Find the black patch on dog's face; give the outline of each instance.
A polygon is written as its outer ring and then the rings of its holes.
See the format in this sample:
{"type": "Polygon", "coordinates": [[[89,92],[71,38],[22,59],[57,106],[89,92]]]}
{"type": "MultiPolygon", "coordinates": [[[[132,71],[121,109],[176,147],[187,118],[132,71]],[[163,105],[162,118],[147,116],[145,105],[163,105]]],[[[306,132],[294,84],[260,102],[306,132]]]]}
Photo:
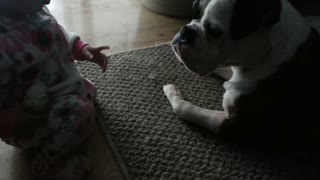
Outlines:
{"type": "Polygon", "coordinates": [[[278,22],[280,18],[281,10],[281,0],[237,0],[235,3],[231,19],[230,28],[230,33],[233,40],[238,40],[243,38],[256,31],[261,27],[266,26],[270,26],[278,22]]]}

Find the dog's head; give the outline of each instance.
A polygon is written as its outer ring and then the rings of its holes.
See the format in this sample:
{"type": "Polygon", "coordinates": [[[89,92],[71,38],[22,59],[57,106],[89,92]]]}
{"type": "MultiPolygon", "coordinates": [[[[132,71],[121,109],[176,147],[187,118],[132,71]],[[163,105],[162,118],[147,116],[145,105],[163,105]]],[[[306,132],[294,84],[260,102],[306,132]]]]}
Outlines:
{"type": "Polygon", "coordinates": [[[196,0],[193,7],[195,13],[195,17],[189,24],[185,25],[172,41],[172,46],[174,51],[178,58],[188,69],[201,75],[209,74],[219,67],[229,65],[235,65],[245,63],[250,56],[258,55],[262,49],[266,49],[270,44],[269,30],[271,26],[279,22],[281,10],[281,0],[196,0]]]}

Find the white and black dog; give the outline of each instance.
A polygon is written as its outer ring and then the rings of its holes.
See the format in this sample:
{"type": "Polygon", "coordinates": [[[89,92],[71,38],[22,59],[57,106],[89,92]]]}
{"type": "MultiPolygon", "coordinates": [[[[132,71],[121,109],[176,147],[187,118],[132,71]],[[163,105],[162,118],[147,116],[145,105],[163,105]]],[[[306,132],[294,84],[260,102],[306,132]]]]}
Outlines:
{"type": "Polygon", "coordinates": [[[218,111],[201,108],[185,100],[177,87],[172,84],[164,85],[164,92],[176,114],[183,119],[203,126],[216,133],[222,134],[232,138],[240,137],[244,139],[261,140],[262,137],[271,137],[272,141],[278,139],[282,142],[290,138],[295,142],[312,140],[309,137],[320,141],[320,119],[319,112],[320,93],[318,72],[320,65],[320,37],[317,31],[311,27],[287,0],[195,0],[194,9],[199,16],[183,27],[173,40],[172,45],[174,51],[180,62],[184,64],[186,68],[200,75],[208,75],[220,67],[232,66],[233,75],[231,79],[224,83],[225,93],[223,97],[223,111],[218,111]]]}

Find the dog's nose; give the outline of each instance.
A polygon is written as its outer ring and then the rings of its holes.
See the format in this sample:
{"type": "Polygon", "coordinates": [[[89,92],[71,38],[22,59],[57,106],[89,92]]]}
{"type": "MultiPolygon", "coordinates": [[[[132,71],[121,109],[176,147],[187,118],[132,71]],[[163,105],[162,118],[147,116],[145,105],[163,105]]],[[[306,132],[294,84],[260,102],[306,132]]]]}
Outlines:
{"type": "Polygon", "coordinates": [[[185,25],[182,29],[180,33],[181,34],[180,39],[181,43],[189,45],[192,45],[196,38],[197,31],[195,27],[192,25],[185,25]]]}

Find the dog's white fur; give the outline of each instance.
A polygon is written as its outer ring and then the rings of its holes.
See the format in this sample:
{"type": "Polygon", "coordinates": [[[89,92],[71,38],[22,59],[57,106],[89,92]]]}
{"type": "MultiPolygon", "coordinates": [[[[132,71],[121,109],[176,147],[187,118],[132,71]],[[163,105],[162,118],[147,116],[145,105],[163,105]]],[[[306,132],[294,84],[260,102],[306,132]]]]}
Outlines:
{"type": "Polygon", "coordinates": [[[184,63],[186,67],[200,74],[206,74],[210,73],[218,67],[225,64],[232,66],[233,75],[231,79],[224,84],[226,91],[223,97],[223,105],[224,111],[215,111],[201,108],[184,100],[178,88],[172,84],[164,85],[164,92],[168,99],[175,113],[180,117],[184,119],[198,124],[207,128],[218,134],[220,126],[229,115],[227,107],[232,106],[236,98],[251,91],[259,80],[269,76],[273,74],[281,64],[288,60],[295,52],[298,46],[305,42],[310,31],[310,26],[300,14],[285,0],[281,0],[282,6],[280,21],[269,29],[262,29],[237,42],[230,41],[230,37],[222,37],[223,39],[218,39],[212,43],[205,40],[204,29],[204,22],[209,21],[212,26],[217,26],[226,34],[228,34],[232,10],[236,0],[213,0],[204,2],[208,4],[200,21],[193,21],[189,24],[196,26],[200,29],[200,36],[195,43],[196,48],[205,48],[201,50],[194,50],[189,47],[174,47],[177,57],[184,63]],[[204,67],[189,67],[195,65],[187,62],[191,59],[197,59],[197,63],[200,63],[204,67]],[[242,67],[247,67],[246,71],[242,71],[242,67]],[[212,56],[215,60],[213,63],[212,56]]]}

